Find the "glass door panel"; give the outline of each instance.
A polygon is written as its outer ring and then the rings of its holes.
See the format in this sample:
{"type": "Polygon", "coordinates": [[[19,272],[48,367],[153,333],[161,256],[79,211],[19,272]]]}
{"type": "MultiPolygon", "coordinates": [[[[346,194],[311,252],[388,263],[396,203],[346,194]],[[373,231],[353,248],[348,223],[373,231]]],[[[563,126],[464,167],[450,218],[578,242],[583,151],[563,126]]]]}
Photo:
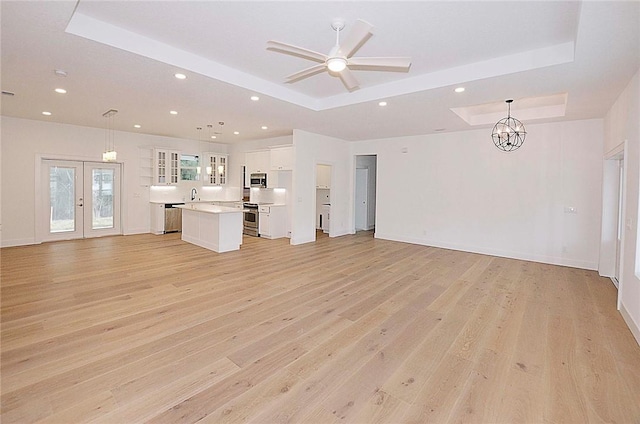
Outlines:
{"type": "Polygon", "coordinates": [[[84,232],[84,237],[93,237],[97,236],[121,234],[120,225],[120,164],[114,163],[103,163],[85,162],[84,167],[85,187],[84,232]]]}
{"type": "Polygon", "coordinates": [[[46,219],[43,224],[46,229],[45,233],[45,241],[79,238],[83,235],[82,213],[83,209],[83,181],[82,177],[83,167],[82,162],[64,161],[54,161],[44,160],[42,169],[43,205],[45,209],[43,215],[46,219]]]}
{"type": "Polygon", "coordinates": [[[110,169],[92,169],[92,178],[93,182],[92,187],[92,229],[114,228],[113,203],[113,189],[114,171],[110,169]]]}
{"type": "Polygon", "coordinates": [[[50,223],[49,228],[52,233],[75,231],[76,227],[75,222],[75,207],[76,189],[75,185],[76,175],[75,168],[71,167],[50,167],[50,223]]]}

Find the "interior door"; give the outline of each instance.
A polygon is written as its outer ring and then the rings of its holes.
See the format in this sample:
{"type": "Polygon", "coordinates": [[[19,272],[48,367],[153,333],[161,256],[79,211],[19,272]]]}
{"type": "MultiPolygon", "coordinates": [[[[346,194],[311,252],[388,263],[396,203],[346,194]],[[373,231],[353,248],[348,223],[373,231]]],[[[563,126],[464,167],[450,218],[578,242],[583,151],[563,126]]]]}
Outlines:
{"type": "Polygon", "coordinates": [[[368,214],[368,169],[364,168],[356,168],[356,187],[355,202],[356,206],[355,217],[355,226],[356,231],[361,230],[368,230],[368,224],[367,220],[368,214]]]}
{"type": "Polygon", "coordinates": [[[43,198],[43,225],[46,229],[43,233],[43,241],[64,240],[121,234],[120,197],[120,183],[121,165],[112,163],[50,160],[43,160],[41,179],[43,198]]]}

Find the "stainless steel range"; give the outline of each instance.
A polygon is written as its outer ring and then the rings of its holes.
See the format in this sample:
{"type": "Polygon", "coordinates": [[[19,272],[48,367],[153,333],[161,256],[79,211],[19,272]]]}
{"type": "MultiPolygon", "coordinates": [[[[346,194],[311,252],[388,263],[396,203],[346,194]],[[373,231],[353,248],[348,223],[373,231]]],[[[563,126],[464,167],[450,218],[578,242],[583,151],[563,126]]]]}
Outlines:
{"type": "Polygon", "coordinates": [[[252,236],[259,237],[259,217],[258,204],[245,202],[244,205],[243,234],[252,236]]]}

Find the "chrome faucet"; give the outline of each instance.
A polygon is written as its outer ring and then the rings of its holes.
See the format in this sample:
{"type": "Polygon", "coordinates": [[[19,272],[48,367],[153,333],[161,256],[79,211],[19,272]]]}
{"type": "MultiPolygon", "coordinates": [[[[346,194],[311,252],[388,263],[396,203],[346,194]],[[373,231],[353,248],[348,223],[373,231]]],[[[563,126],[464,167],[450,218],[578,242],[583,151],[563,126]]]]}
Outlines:
{"type": "Polygon", "coordinates": [[[192,188],[191,193],[191,201],[194,201],[195,200],[197,195],[197,191],[196,188],[192,188]]]}

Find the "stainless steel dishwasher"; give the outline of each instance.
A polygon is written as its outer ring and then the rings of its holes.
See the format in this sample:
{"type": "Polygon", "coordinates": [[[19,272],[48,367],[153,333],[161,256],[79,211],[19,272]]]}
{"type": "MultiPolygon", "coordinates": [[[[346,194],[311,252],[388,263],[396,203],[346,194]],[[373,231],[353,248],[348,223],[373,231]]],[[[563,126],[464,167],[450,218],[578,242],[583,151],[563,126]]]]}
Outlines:
{"type": "Polygon", "coordinates": [[[177,205],[182,205],[185,203],[166,203],[164,210],[165,210],[164,217],[164,233],[177,232],[182,232],[182,209],[174,207],[177,205]]]}

